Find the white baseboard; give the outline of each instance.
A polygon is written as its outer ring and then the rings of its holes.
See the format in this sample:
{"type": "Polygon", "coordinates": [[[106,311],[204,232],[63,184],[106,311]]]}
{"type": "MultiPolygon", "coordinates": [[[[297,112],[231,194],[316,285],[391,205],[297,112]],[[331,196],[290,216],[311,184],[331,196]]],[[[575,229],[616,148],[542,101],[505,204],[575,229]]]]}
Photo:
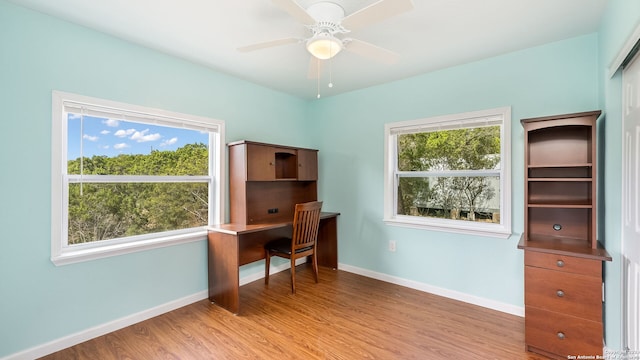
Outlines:
{"type": "Polygon", "coordinates": [[[137,313],[103,324],[52,341],[3,358],[3,360],[25,360],[38,358],[61,350],[134,324],[179,308],[204,299],[208,298],[208,291],[202,291],[191,295],[187,296],[137,313]]]}
{"type": "MultiPolygon", "coordinates": [[[[207,298],[209,292],[205,290],[122,318],[84,330],[8,356],[0,360],[28,360],[41,357],[81,343],[165,313],[207,298]]],[[[339,264],[339,269],[345,271],[426,292],[503,312],[519,316],[524,316],[524,308],[511,305],[467,294],[380,273],[344,264],[339,264]]],[[[241,286],[265,277],[261,271],[239,279],[241,286]]],[[[290,263],[286,263],[272,267],[270,271],[273,274],[290,269],[290,263]]],[[[296,265],[303,263],[306,259],[297,259],[296,265]]]]}
{"type": "MultiPolygon", "coordinates": [[[[1,360],[29,360],[41,357],[67,348],[137,323],[168,312],[204,299],[208,298],[208,290],[205,290],[143,311],[103,324],[52,341],[8,356],[0,359],[1,360]]],[[[265,277],[262,271],[240,279],[240,286],[265,277]]],[[[286,270],[290,268],[290,263],[287,262],[281,265],[271,267],[271,274],[286,270]]],[[[303,263],[306,259],[297,259],[296,265],[303,263]]]]}
{"type": "Polygon", "coordinates": [[[505,303],[468,294],[431,285],[390,275],[369,270],[340,263],[338,268],[341,270],[387,282],[406,287],[437,295],[483,307],[517,316],[524,317],[524,307],[520,307],[505,303]]]}

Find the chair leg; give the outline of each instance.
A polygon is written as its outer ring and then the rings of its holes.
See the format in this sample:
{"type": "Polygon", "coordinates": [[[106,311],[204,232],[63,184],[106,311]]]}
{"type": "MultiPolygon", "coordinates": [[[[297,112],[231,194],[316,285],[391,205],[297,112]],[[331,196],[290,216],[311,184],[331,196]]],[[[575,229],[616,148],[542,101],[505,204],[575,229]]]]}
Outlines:
{"type": "Polygon", "coordinates": [[[269,283],[270,261],[271,255],[269,251],[267,250],[265,250],[265,285],[268,285],[269,283]]]}
{"type": "Polygon", "coordinates": [[[291,260],[291,286],[292,294],[295,294],[295,259],[292,255],[291,260]]]}
{"type": "Polygon", "coordinates": [[[317,256],[315,250],[312,256],[312,265],[314,278],[316,283],[318,283],[318,271],[317,256]]]}

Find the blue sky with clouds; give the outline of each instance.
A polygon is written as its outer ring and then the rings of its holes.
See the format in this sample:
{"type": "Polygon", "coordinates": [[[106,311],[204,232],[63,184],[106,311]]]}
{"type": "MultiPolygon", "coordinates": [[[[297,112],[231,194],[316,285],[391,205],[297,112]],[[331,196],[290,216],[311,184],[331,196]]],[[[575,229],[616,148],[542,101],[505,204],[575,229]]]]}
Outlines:
{"type": "Polygon", "coordinates": [[[197,143],[208,144],[208,134],[199,131],[139,123],[121,120],[95,117],[85,115],[81,122],[81,116],[77,114],[69,114],[68,123],[68,160],[74,160],[80,157],[81,149],[80,145],[82,140],[82,152],[86,158],[96,155],[105,155],[111,157],[121,154],[148,154],[153,150],[175,150],[188,144],[197,143]]]}

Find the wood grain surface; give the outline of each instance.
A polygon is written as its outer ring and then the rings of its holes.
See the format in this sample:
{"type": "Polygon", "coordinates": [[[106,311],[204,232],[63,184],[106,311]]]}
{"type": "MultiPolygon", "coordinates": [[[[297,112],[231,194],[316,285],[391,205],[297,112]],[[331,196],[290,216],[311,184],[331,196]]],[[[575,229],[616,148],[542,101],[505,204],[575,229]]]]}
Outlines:
{"type": "Polygon", "coordinates": [[[314,283],[310,265],[304,264],[297,267],[298,287],[296,295],[291,295],[288,270],[272,275],[269,287],[260,279],[241,287],[240,296],[243,307],[242,315],[236,316],[206,300],[195,303],[44,357],[46,359],[318,359],[545,359],[540,356],[526,351],[524,340],[524,318],[503,313],[342,271],[321,267],[318,284],[314,283]]]}

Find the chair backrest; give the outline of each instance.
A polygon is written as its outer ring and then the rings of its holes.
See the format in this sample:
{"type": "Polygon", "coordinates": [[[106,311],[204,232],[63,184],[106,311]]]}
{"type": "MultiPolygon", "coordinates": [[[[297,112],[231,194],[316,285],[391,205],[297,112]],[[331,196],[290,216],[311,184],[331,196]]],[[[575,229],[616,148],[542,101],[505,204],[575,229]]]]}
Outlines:
{"type": "Polygon", "coordinates": [[[295,208],[293,224],[292,243],[292,249],[294,253],[295,250],[315,245],[316,240],[317,240],[322,202],[316,201],[306,203],[296,204],[295,208]]]}

